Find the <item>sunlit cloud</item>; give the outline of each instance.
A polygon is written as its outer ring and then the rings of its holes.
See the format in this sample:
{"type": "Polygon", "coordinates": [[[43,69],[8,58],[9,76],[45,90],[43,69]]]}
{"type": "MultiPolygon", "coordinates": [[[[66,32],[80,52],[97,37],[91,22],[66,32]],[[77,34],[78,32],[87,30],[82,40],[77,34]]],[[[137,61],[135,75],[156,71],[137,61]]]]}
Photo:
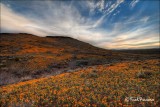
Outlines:
{"type": "Polygon", "coordinates": [[[127,2],[124,0],[118,0],[114,2],[110,1],[103,0],[97,1],[92,0],[90,1],[51,1],[50,0],[44,1],[26,1],[25,4],[17,0],[14,4],[10,1],[1,3],[1,32],[18,33],[29,33],[40,36],[69,36],[92,44],[92,45],[104,48],[115,49],[138,48],[143,48],[157,47],[159,36],[158,29],[159,25],[157,23],[159,20],[155,14],[151,15],[143,14],[142,16],[142,9],[135,13],[130,15],[126,15],[125,12],[130,10],[123,9],[122,7],[128,5],[128,8],[133,7],[140,1],[133,1],[127,2]],[[21,5],[15,3],[20,3],[24,5],[21,5]],[[16,10],[16,6],[20,8],[16,10]],[[123,17],[127,17],[124,20],[123,17]]]}
{"type": "Polygon", "coordinates": [[[1,5],[1,29],[3,29],[7,31],[16,32],[20,32],[24,33],[22,32],[27,32],[38,35],[46,35],[44,32],[40,31],[37,29],[31,29],[28,27],[26,26],[29,25],[35,26],[36,25],[33,20],[28,19],[21,15],[16,13],[6,6],[2,4],[1,5]]]}

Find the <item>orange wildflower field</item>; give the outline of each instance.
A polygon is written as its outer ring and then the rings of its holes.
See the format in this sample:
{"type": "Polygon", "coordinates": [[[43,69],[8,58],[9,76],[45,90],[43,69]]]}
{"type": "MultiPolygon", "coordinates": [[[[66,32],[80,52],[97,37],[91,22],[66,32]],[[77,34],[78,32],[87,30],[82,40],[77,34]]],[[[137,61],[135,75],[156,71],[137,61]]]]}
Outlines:
{"type": "Polygon", "coordinates": [[[159,96],[160,71],[159,60],[153,59],[155,60],[136,61],[124,62],[120,63],[92,66],[82,68],[74,72],[68,72],[58,75],[45,78],[36,79],[24,82],[21,82],[16,84],[8,85],[0,87],[0,106],[3,107],[11,107],[9,106],[16,107],[83,107],[81,106],[88,107],[109,107],[107,106],[114,107],[149,107],[153,106],[154,107],[158,106],[160,101],[159,96]],[[137,98],[148,99],[152,99],[152,101],[135,101],[126,98],[130,98],[132,97],[137,98]]]}

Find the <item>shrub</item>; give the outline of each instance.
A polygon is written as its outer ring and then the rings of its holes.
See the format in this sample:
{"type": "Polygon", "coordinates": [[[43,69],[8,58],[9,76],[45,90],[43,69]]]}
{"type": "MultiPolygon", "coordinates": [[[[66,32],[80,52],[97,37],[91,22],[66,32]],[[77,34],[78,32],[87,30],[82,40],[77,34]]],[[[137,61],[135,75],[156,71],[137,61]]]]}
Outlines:
{"type": "Polygon", "coordinates": [[[81,78],[84,78],[85,76],[84,72],[83,74],[82,72],[80,75],[81,78]]]}
{"type": "Polygon", "coordinates": [[[96,72],[98,71],[94,72],[96,71],[92,72],[94,71],[90,72],[89,74],[81,73],[80,76],[82,78],[86,78],[84,77],[89,78],[98,78],[98,74],[96,72]]]}
{"type": "Polygon", "coordinates": [[[95,72],[95,73],[99,71],[95,70],[91,71],[94,72],[95,72]]]}
{"type": "Polygon", "coordinates": [[[16,56],[15,61],[19,61],[21,60],[17,57],[16,56]]]}
{"type": "Polygon", "coordinates": [[[76,62],[76,66],[87,66],[88,65],[88,61],[86,60],[77,60],[76,62]]]}
{"type": "Polygon", "coordinates": [[[33,79],[32,78],[30,75],[28,76],[24,76],[20,78],[20,81],[25,81],[33,79]]]}
{"type": "Polygon", "coordinates": [[[72,54],[72,59],[77,59],[77,55],[76,54],[72,54]]]}
{"type": "Polygon", "coordinates": [[[141,72],[143,71],[139,72],[136,74],[137,79],[138,78],[149,78],[152,74],[152,72],[147,71],[141,72]]]}
{"type": "Polygon", "coordinates": [[[88,74],[88,78],[98,78],[98,77],[97,73],[93,72],[92,72],[88,74]]]}

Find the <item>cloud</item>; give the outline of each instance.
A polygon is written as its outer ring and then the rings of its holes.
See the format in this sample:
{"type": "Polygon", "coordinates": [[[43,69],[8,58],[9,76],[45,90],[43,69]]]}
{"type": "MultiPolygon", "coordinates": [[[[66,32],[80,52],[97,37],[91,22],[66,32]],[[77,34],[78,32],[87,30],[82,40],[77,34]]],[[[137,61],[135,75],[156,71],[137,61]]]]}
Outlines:
{"type": "Polygon", "coordinates": [[[91,41],[91,39],[96,40],[99,36],[99,34],[97,33],[93,33],[93,31],[89,30],[93,25],[94,23],[95,22],[89,19],[85,19],[85,17],[81,16],[81,15],[78,10],[74,7],[71,8],[69,7],[64,3],[60,4],[62,5],[57,5],[56,3],[51,5],[50,1],[48,2],[42,2],[47,4],[41,5],[39,3],[38,7],[33,5],[32,10],[36,11],[37,12],[39,11],[46,14],[41,14],[39,15],[44,15],[43,19],[41,18],[35,18],[34,13],[24,15],[17,13],[5,5],[3,4],[1,4],[1,12],[2,17],[1,20],[1,29],[5,29],[6,31],[19,32],[23,32],[30,33],[41,36],[54,35],[60,35],[71,36],[75,38],[80,38],[85,41],[91,41]],[[45,6],[48,6],[47,10],[43,10],[45,6]]]}
{"type": "Polygon", "coordinates": [[[100,1],[96,2],[92,0],[87,0],[89,1],[86,1],[85,5],[89,8],[90,12],[91,15],[95,14],[96,9],[100,12],[102,12],[103,14],[105,7],[105,2],[107,1],[103,0],[98,0],[100,1]]]}
{"type": "Polygon", "coordinates": [[[121,35],[120,37],[119,35],[120,38],[117,38],[115,39],[111,42],[103,42],[100,44],[98,44],[104,47],[104,48],[113,49],[134,49],[149,48],[156,48],[154,47],[158,48],[159,46],[159,41],[158,34],[150,34],[149,36],[148,34],[146,38],[145,35],[140,36],[136,38],[123,38],[123,35],[121,39],[121,35]]]}
{"type": "Polygon", "coordinates": [[[27,32],[38,35],[45,35],[45,33],[40,31],[36,29],[31,29],[25,26],[30,25],[35,26],[34,22],[32,20],[28,19],[21,15],[16,13],[6,6],[2,4],[0,4],[1,6],[1,29],[3,29],[7,31],[18,32],[27,32]]]}
{"type": "Polygon", "coordinates": [[[140,1],[138,0],[134,0],[130,3],[130,7],[132,8],[136,7],[134,6],[140,1]]]}
{"type": "Polygon", "coordinates": [[[125,24],[137,23],[142,22],[146,23],[150,18],[150,16],[146,16],[138,20],[136,19],[129,20],[124,23],[125,24]]]}
{"type": "Polygon", "coordinates": [[[114,2],[110,1],[106,1],[102,0],[97,2],[93,1],[76,1],[78,2],[70,1],[62,2],[56,1],[52,1],[49,0],[45,1],[34,1],[24,5],[25,9],[29,9],[29,12],[19,12],[14,9],[12,5],[6,4],[1,3],[1,32],[9,32],[18,33],[18,32],[34,34],[40,36],[68,36],[87,42],[91,43],[92,45],[104,48],[111,48],[115,49],[128,48],[139,48],[146,47],[157,46],[159,34],[155,32],[155,25],[150,26],[150,22],[153,21],[151,16],[144,16],[139,19],[139,14],[133,15],[124,20],[120,20],[111,23],[109,20],[109,15],[117,16],[116,14],[120,13],[119,7],[125,0],[118,0],[114,2]],[[104,24],[108,27],[102,27],[101,24],[104,24]],[[85,16],[84,13],[89,13],[85,16]],[[97,16],[97,12],[99,12],[97,16]]]}
{"type": "Polygon", "coordinates": [[[114,2],[109,8],[105,10],[105,14],[107,14],[107,15],[113,12],[120,4],[124,2],[124,0],[117,0],[115,4],[114,2]]]}
{"type": "MultiPolygon", "coordinates": [[[[112,40],[105,42],[106,41],[101,41],[101,42],[98,46],[111,49],[126,49],[133,48],[131,49],[142,48],[150,48],[157,47],[158,49],[159,45],[159,33],[155,33],[154,31],[155,27],[153,26],[145,26],[144,28],[140,27],[136,29],[131,29],[125,32],[121,32],[120,29],[115,28],[115,32],[112,34],[110,35],[117,35],[113,38],[110,39],[112,40]]],[[[143,24],[144,23],[140,23],[139,25],[143,24]]],[[[126,25],[124,28],[127,27],[126,25]]],[[[120,23],[119,25],[121,25],[120,23]]]]}
{"type": "Polygon", "coordinates": [[[103,11],[105,8],[105,0],[100,0],[97,4],[97,6],[99,10],[99,11],[103,12],[103,11]]]}
{"type": "Polygon", "coordinates": [[[117,10],[117,8],[120,4],[124,2],[124,0],[117,0],[116,2],[109,6],[110,2],[108,2],[108,5],[107,3],[106,8],[104,8],[104,2],[100,3],[103,4],[103,7],[102,5],[100,9],[103,10],[104,15],[99,18],[94,24],[93,27],[98,27],[102,22],[103,24],[103,22],[106,17],[107,16],[113,12],[113,10],[114,12],[116,8],[117,10]]]}

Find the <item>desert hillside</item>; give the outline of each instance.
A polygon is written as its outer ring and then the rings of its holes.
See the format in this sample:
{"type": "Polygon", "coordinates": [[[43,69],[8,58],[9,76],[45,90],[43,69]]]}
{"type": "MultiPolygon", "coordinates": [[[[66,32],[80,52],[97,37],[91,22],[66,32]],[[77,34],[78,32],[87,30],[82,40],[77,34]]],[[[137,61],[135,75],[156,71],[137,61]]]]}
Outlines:
{"type": "Polygon", "coordinates": [[[60,69],[68,68],[68,67],[72,68],[76,68],[76,66],[85,65],[92,65],[92,61],[94,63],[98,63],[103,62],[101,61],[109,56],[106,54],[111,54],[111,51],[109,51],[102,49],[94,47],[91,45],[69,37],[40,37],[29,34],[1,34],[0,51],[1,49],[0,56],[1,60],[0,65],[0,85],[17,82],[24,80],[26,80],[39,77],[46,75],[58,73],[54,71],[56,71],[60,69]]]}
{"type": "Polygon", "coordinates": [[[18,34],[1,33],[0,40],[0,75],[0,85],[5,85],[22,81],[43,77],[47,77],[53,75],[62,73],[66,71],[67,70],[73,70],[77,68],[102,64],[107,64],[124,61],[127,60],[136,60],[153,59],[157,59],[158,55],[152,54],[154,55],[147,55],[149,54],[141,55],[135,54],[122,52],[118,51],[107,50],[100,48],[95,47],[90,44],[83,42],[73,38],[60,36],[53,36],[41,37],[29,34],[22,33],[18,34]]]}
{"type": "Polygon", "coordinates": [[[95,47],[90,44],[83,42],[73,38],[60,36],[53,36],[41,37],[29,34],[9,34],[1,33],[0,51],[1,50],[0,56],[1,60],[0,65],[0,106],[5,107],[18,107],[16,106],[25,107],[35,107],[51,107],[64,106],[66,107],[71,106],[75,107],[88,106],[94,107],[123,106],[158,106],[158,98],[159,74],[159,58],[158,49],[150,50],[149,52],[146,50],[139,50],[135,51],[129,50],[108,50],[100,48],[95,47]],[[129,96],[130,97],[147,98],[154,99],[154,101],[146,102],[130,102],[129,96]]]}

